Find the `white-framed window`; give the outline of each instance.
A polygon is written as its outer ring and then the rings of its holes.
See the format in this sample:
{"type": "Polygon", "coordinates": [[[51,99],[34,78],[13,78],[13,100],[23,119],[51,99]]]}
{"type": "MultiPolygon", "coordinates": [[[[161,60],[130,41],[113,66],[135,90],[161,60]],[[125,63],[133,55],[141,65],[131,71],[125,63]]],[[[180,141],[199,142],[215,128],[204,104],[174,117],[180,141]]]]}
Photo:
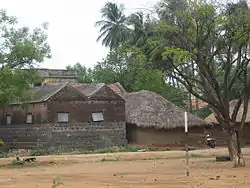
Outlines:
{"type": "Polygon", "coordinates": [[[12,123],[12,116],[10,115],[6,115],[6,124],[8,124],[8,125],[12,123]]]}
{"type": "Polygon", "coordinates": [[[58,122],[61,123],[69,122],[69,113],[65,112],[59,112],[58,114],[57,112],[58,118],[58,122]]]}
{"type": "Polygon", "coordinates": [[[26,123],[31,124],[32,122],[32,114],[26,114],[26,123]]]}
{"type": "Polygon", "coordinates": [[[103,112],[93,112],[92,115],[92,120],[95,122],[105,121],[104,120],[103,112]]]}

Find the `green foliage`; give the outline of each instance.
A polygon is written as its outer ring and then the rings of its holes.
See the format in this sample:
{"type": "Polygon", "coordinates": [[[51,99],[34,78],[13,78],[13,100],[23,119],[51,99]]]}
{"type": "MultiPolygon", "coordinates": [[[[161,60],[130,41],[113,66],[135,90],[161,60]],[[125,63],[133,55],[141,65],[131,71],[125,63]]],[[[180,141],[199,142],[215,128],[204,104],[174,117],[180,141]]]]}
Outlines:
{"type": "Polygon", "coordinates": [[[38,141],[37,143],[37,147],[35,149],[31,151],[30,156],[40,156],[49,155],[51,152],[49,146],[50,145],[46,143],[42,143],[38,141]]]}
{"type": "Polygon", "coordinates": [[[47,42],[47,36],[46,32],[48,24],[43,24],[42,27],[38,27],[31,31],[28,27],[24,27],[18,28],[17,26],[18,22],[16,18],[8,15],[6,11],[0,9],[0,29],[1,33],[0,54],[0,107],[9,104],[10,102],[24,100],[28,97],[25,94],[30,85],[35,79],[32,69],[35,66],[40,63],[46,58],[50,58],[50,48],[47,42]]]}
{"type": "Polygon", "coordinates": [[[106,157],[108,158],[104,158],[100,161],[105,162],[115,162],[119,161],[119,158],[114,157],[116,158],[106,157]]]}
{"type": "Polygon", "coordinates": [[[13,159],[11,163],[12,166],[18,166],[16,165],[20,166],[18,165],[24,165],[24,161],[19,161],[15,159],[13,159]]]}
{"type": "Polygon", "coordinates": [[[206,118],[210,115],[212,114],[212,112],[209,105],[206,107],[202,108],[198,110],[193,110],[193,112],[192,113],[197,116],[201,118],[201,119],[205,119],[206,118]]]}
{"type": "Polygon", "coordinates": [[[95,25],[101,29],[99,29],[100,35],[97,39],[98,42],[102,39],[102,44],[105,46],[110,48],[110,50],[111,50],[115,49],[128,40],[129,36],[128,36],[130,31],[126,24],[126,17],[124,13],[124,6],[122,5],[118,6],[116,3],[108,2],[107,2],[101,10],[101,12],[103,20],[97,21],[95,25]]]}
{"type": "Polygon", "coordinates": [[[8,154],[9,153],[1,152],[0,154],[0,158],[8,158],[9,157],[8,154]]]}
{"type": "Polygon", "coordinates": [[[92,69],[88,68],[83,65],[79,64],[81,63],[76,63],[75,65],[71,66],[70,65],[65,68],[68,70],[72,70],[76,72],[77,74],[77,81],[80,83],[92,83],[93,81],[93,76],[92,69]]]}

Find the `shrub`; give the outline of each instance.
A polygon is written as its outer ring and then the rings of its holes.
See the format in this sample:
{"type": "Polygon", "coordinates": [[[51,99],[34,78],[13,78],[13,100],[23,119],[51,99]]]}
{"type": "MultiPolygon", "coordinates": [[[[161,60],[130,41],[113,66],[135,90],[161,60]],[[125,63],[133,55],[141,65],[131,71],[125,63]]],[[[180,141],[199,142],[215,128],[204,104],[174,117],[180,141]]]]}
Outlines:
{"type": "Polygon", "coordinates": [[[3,152],[1,153],[0,154],[0,158],[8,158],[8,153],[3,152]]]}
{"type": "Polygon", "coordinates": [[[48,144],[44,143],[41,143],[38,141],[36,149],[32,150],[30,154],[30,156],[36,156],[49,155],[50,153],[49,147],[48,144]]]}

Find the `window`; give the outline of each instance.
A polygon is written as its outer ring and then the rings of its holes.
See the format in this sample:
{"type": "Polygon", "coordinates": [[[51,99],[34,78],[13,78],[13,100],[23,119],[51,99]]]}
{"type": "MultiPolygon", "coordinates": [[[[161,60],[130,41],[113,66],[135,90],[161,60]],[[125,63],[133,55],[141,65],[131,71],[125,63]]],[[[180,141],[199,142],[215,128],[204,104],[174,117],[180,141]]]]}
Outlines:
{"type": "Polygon", "coordinates": [[[31,122],[32,124],[32,114],[27,114],[26,117],[26,123],[30,124],[31,122]]]}
{"type": "Polygon", "coordinates": [[[92,119],[95,123],[96,122],[104,121],[103,112],[95,112],[93,113],[92,114],[92,119]]]}
{"type": "Polygon", "coordinates": [[[61,123],[65,122],[69,122],[69,113],[60,112],[62,113],[58,113],[58,122],[62,122],[61,123]]]}
{"type": "Polygon", "coordinates": [[[11,124],[12,119],[11,115],[7,115],[6,118],[6,122],[7,124],[11,124]]]}

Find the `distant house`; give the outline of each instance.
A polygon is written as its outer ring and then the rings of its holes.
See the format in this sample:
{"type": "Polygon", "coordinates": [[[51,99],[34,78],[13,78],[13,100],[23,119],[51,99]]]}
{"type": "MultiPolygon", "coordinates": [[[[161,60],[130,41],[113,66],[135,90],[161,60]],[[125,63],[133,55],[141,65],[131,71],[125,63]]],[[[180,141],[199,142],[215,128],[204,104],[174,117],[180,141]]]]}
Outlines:
{"type": "MultiPolygon", "coordinates": [[[[146,90],[132,93],[123,93],[122,95],[126,102],[126,121],[127,125],[126,129],[127,133],[127,139],[130,144],[155,145],[160,146],[168,146],[173,147],[180,146],[184,146],[185,142],[184,123],[184,110],[169,102],[161,96],[153,92],[146,90]]],[[[207,123],[201,119],[189,113],[188,114],[189,137],[188,144],[195,147],[204,147],[202,136],[203,137],[206,130],[207,123]]]]}
{"type": "Polygon", "coordinates": [[[38,76],[42,78],[42,83],[40,84],[47,83],[67,83],[65,82],[76,83],[77,81],[77,76],[76,72],[72,70],[60,69],[36,69],[38,76]]]}
{"type": "MultiPolygon", "coordinates": [[[[213,136],[218,140],[218,144],[220,145],[224,145],[227,144],[227,135],[220,125],[216,119],[214,114],[212,112],[212,114],[208,116],[205,120],[206,122],[214,124],[212,131],[213,136]]],[[[250,101],[249,101],[247,117],[246,118],[243,134],[243,138],[242,140],[244,144],[250,144],[250,101]]],[[[237,124],[240,124],[242,115],[243,115],[243,105],[241,105],[238,112],[236,119],[237,124]]],[[[229,104],[229,112],[231,116],[232,114],[237,102],[237,100],[231,100],[229,104]]]]}
{"type": "Polygon", "coordinates": [[[30,96],[30,100],[24,103],[15,102],[9,106],[1,109],[0,118],[1,122],[0,129],[0,137],[9,147],[24,148],[29,148],[36,147],[37,142],[48,144],[52,147],[81,148],[90,149],[113,146],[118,146],[126,144],[125,115],[125,101],[106,84],[88,84],[66,83],[58,83],[54,84],[44,84],[43,86],[31,88],[29,92],[30,96]]]}

